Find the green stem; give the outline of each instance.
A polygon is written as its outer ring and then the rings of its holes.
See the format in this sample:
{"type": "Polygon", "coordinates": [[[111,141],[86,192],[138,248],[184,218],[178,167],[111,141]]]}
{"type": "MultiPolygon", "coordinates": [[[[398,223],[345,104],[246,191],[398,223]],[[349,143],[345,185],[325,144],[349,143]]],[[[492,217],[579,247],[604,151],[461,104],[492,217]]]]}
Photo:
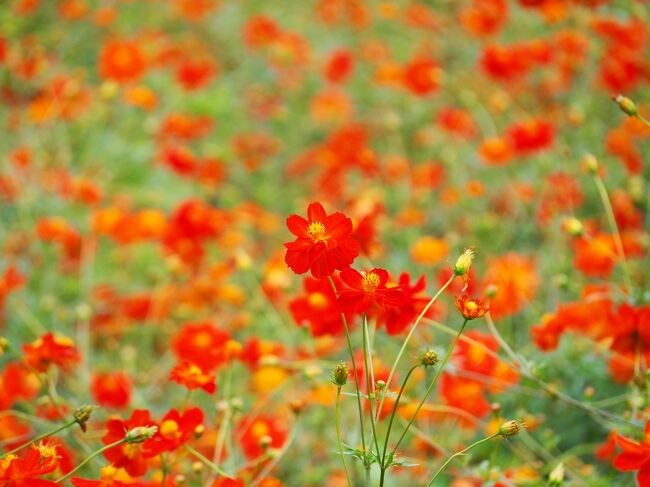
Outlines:
{"type": "Polygon", "coordinates": [[[362,329],[363,351],[365,371],[367,392],[369,407],[371,413],[370,416],[371,429],[376,450],[378,456],[380,453],[379,443],[377,438],[375,420],[373,410],[373,406],[374,384],[371,380],[372,363],[369,363],[368,357],[370,353],[369,348],[368,337],[367,316],[364,312],[362,319],[362,329]]]}
{"type": "Polygon", "coordinates": [[[477,441],[461,451],[455,453],[449,457],[437,471],[427,485],[427,487],[432,487],[433,483],[438,476],[455,457],[461,456],[465,454],[470,450],[475,447],[483,443],[491,440],[500,435],[499,433],[496,433],[477,441]]]}
{"type": "MultiPolygon", "coordinates": [[[[399,391],[392,410],[387,429],[381,460],[381,466],[384,470],[386,466],[385,464],[387,449],[388,444],[394,420],[399,403],[408,381],[411,375],[421,364],[418,363],[412,367],[408,372],[403,382],[399,391]]],[[[380,487],[384,484],[382,483],[384,482],[380,483],[380,487]]]]}
{"type": "MultiPolygon", "coordinates": [[[[360,425],[361,437],[364,454],[366,453],[366,446],[363,415],[363,409],[361,403],[361,396],[358,379],[357,369],[348,326],[346,317],[344,313],[341,313],[342,322],[344,326],[348,349],[350,355],[353,371],[356,393],[360,425]]],[[[335,283],[330,275],[328,278],[334,292],[338,297],[338,292],[335,283]]]]}
{"type": "Polygon", "coordinates": [[[1,459],[9,455],[17,453],[25,448],[30,445],[62,431],[73,425],[78,421],[73,420],[48,432],[42,434],[33,439],[26,443],[0,456],[1,459]]]}
{"type": "Polygon", "coordinates": [[[108,445],[96,451],[89,456],[72,470],[66,474],[62,477],[55,481],[55,483],[60,483],[72,476],[76,472],[88,463],[94,458],[104,452],[112,448],[120,445],[126,442],[126,438],[122,438],[122,439],[108,445]]]}
{"type": "Polygon", "coordinates": [[[339,450],[343,464],[346,476],[348,487],[352,487],[352,485],[346,460],[342,445],[341,433],[340,428],[340,404],[341,386],[338,386],[337,391],[335,410],[335,424],[337,437],[337,441],[339,450]]]}
{"type": "Polygon", "coordinates": [[[465,319],[457,334],[448,348],[445,357],[436,372],[432,381],[426,391],[424,397],[423,397],[399,439],[393,451],[395,452],[405,437],[411,425],[412,425],[434,386],[449,360],[456,345],[465,328],[465,327],[469,320],[465,319]]]}
{"type": "Polygon", "coordinates": [[[610,229],[613,235],[615,244],[617,248],[617,252],[623,269],[624,278],[628,288],[628,293],[632,291],[633,288],[629,268],[624,249],[621,236],[615,217],[609,196],[606,188],[602,179],[598,173],[594,173],[594,180],[600,197],[603,204],[610,229]]]}
{"type": "MultiPolygon", "coordinates": [[[[394,362],[391,368],[388,378],[386,382],[387,386],[389,386],[397,368],[399,362],[405,351],[408,344],[421,320],[422,320],[432,305],[454,280],[458,276],[454,272],[447,282],[440,288],[423,309],[412,326],[402,345],[394,362]]],[[[377,414],[382,410],[384,399],[383,397],[378,406],[377,414]]]]}
{"type": "Polygon", "coordinates": [[[225,477],[233,479],[233,477],[225,472],[218,466],[192,447],[186,444],[185,443],[184,447],[187,451],[200,461],[210,468],[215,472],[225,477]]]}

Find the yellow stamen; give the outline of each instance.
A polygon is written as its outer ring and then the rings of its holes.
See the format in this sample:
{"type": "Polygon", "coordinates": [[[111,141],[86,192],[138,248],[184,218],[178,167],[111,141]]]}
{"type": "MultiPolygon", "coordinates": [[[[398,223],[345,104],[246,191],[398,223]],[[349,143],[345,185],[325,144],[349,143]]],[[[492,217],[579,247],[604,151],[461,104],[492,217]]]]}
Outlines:
{"type": "Polygon", "coordinates": [[[314,221],[309,224],[307,231],[314,241],[322,241],[326,231],[325,225],[318,221],[314,221]]]}
{"type": "Polygon", "coordinates": [[[377,287],[379,286],[380,282],[380,277],[377,273],[373,272],[368,272],[363,275],[362,280],[362,286],[364,290],[369,293],[374,292],[377,287]]]}

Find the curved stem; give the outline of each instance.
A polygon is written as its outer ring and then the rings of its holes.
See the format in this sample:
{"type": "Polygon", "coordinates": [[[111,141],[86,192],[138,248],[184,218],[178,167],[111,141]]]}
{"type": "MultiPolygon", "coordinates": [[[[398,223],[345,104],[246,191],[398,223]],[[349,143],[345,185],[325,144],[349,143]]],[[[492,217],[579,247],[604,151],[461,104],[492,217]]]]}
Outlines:
{"type": "Polygon", "coordinates": [[[122,439],[108,445],[96,451],[89,456],[72,470],[66,474],[62,477],[55,481],[55,483],[60,483],[72,476],[76,472],[97,456],[107,450],[120,445],[126,442],[126,438],[122,438],[122,439]]]}
{"type": "Polygon", "coordinates": [[[465,454],[470,450],[475,447],[496,437],[499,436],[499,433],[496,433],[477,441],[461,451],[455,453],[449,457],[437,471],[427,485],[427,487],[431,487],[433,483],[438,476],[455,457],[461,456],[465,454]]]}
{"type": "Polygon", "coordinates": [[[391,431],[398,405],[407,383],[411,375],[421,364],[415,364],[408,372],[403,382],[399,391],[392,410],[388,425],[384,443],[380,466],[381,470],[380,482],[379,487],[383,487],[384,483],[385,474],[387,467],[385,463],[386,461],[386,454],[391,431]]]}
{"type": "Polygon", "coordinates": [[[346,476],[348,487],[352,487],[352,485],[346,460],[342,445],[341,433],[340,428],[340,404],[341,386],[338,386],[337,391],[335,410],[335,425],[337,437],[337,441],[339,450],[344,468],[346,476]]]}
{"type": "MultiPolygon", "coordinates": [[[[399,362],[403,355],[409,342],[413,335],[418,325],[433,304],[452,282],[457,276],[454,272],[446,283],[440,288],[423,309],[412,326],[402,345],[392,366],[387,380],[386,381],[387,386],[389,386],[394,375],[399,362]]],[[[383,397],[377,410],[377,416],[382,409],[384,400],[384,399],[383,397]]]]}
{"type": "Polygon", "coordinates": [[[412,425],[434,386],[449,360],[455,347],[469,320],[468,319],[464,319],[463,323],[459,330],[446,352],[445,357],[436,372],[422,399],[416,409],[399,439],[393,451],[395,452],[405,437],[411,425],[412,425]]]}
{"type": "MultiPolygon", "coordinates": [[[[363,409],[361,403],[361,395],[359,385],[356,363],[352,346],[347,320],[344,313],[341,313],[341,317],[345,332],[348,349],[351,360],[355,384],[357,401],[361,435],[362,445],[365,454],[366,450],[365,431],[363,417],[363,409]]],[[[338,296],[338,292],[335,284],[331,276],[328,276],[329,281],[336,296],[338,296]]]]}
{"type": "Polygon", "coordinates": [[[603,181],[597,171],[594,175],[594,180],[600,197],[604,207],[609,226],[614,238],[614,242],[616,246],[618,255],[623,269],[624,278],[628,288],[628,293],[632,291],[633,288],[629,268],[624,249],[621,236],[615,217],[608,193],[603,181]]]}
{"type": "Polygon", "coordinates": [[[5,457],[11,454],[14,454],[22,450],[28,446],[44,439],[66,429],[72,425],[76,424],[77,420],[73,420],[48,432],[44,433],[29,441],[0,456],[0,459],[5,457]]]}
{"type": "Polygon", "coordinates": [[[225,477],[233,479],[233,477],[225,472],[218,466],[192,447],[186,444],[185,443],[184,447],[187,451],[200,461],[210,468],[215,472],[225,477]]]}

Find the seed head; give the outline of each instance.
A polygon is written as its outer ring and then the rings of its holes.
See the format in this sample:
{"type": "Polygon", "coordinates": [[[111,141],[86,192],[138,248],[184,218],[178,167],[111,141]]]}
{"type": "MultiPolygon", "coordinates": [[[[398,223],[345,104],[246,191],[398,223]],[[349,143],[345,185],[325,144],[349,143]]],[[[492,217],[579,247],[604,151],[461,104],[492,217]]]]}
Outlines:
{"type": "Polygon", "coordinates": [[[475,256],[475,252],[474,248],[467,248],[458,258],[455,264],[454,263],[453,271],[456,276],[464,276],[468,273],[473,261],[475,256]]]}
{"type": "Polygon", "coordinates": [[[425,366],[425,367],[429,367],[433,366],[437,364],[439,360],[439,356],[436,352],[431,350],[428,350],[421,356],[420,360],[421,364],[425,366]]]}
{"type": "Polygon", "coordinates": [[[334,384],[340,387],[346,384],[349,374],[349,370],[346,362],[339,362],[332,373],[331,380],[334,384]]]}
{"type": "Polygon", "coordinates": [[[515,419],[502,423],[499,428],[499,435],[505,437],[514,436],[520,433],[521,431],[526,429],[526,424],[523,420],[519,419],[515,419]]]}
{"type": "Polygon", "coordinates": [[[133,428],[126,433],[125,438],[126,442],[130,444],[141,443],[149,439],[157,432],[158,428],[157,426],[140,426],[133,428]]]}

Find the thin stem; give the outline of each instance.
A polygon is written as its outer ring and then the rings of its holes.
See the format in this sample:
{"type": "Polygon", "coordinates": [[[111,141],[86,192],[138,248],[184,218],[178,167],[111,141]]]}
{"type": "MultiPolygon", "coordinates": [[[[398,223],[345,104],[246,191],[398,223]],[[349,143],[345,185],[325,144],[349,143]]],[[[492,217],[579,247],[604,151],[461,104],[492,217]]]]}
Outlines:
{"type": "MultiPolygon", "coordinates": [[[[363,409],[361,403],[361,395],[359,385],[356,363],[352,346],[347,320],[344,313],[341,313],[341,317],[345,332],[348,349],[351,360],[356,391],[358,410],[360,425],[361,437],[363,450],[365,455],[366,449],[365,432],[363,416],[363,409]]],[[[338,297],[338,292],[335,283],[330,275],[328,278],[334,292],[338,297]]]]}
{"type": "Polygon", "coordinates": [[[186,444],[185,443],[184,447],[187,451],[200,461],[210,468],[215,472],[225,477],[233,479],[233,477],[225,472],[218,466],[192,447],[186,444]]]}
{"type": "Polygon", "coordinates": [[[447,349],[445,356],[441,364],[436,371],[436,372],[422,399],[416,409],[399,439],[393,451],[395,452],[405,437],[411,425],[412,425],[438,379],[442,371],[443,371],[451,356],[453,351],[469,320],[468,319],[464,319],[463,323],[455,337],[447,349]]]}
{"type": "Polygon", "coordinates": [[[372,373],[371,375],[372,365],[368,359],[370,353],[369,350],[367,322],[367,316],[364,312],[362,320],[363,321],[362,328],[363,352],[365,372],[367,392],[368,401],[370,412],[370,420],[372,433],[377,455],[380,453],[379,443],[377,437],[375,421],[373,410],[374,383],[372,380],[372,373]]]}
{"type": "Polygon", "coordinates": [[[3,458],[9,455],[17,453],[25,448],[30,445],[62,431],[73,425],[78,421],[73,420],[52,430],[48,432],[42,434],[33,439],[26,443],[8,452],[3,454],[0,458],[3,458]]]}
{"type": "Polygon", "coordinates": [[[624,249],[621,236],[615,217],[608,193],[603,181],[597,171],[594,175],[594,180],[600,197],[603,204],[610,229],[613,235],[618,254],[623,270],[624,277],[629,293],[633,288],[629,268],[624,249]]]}
{"type": "Polygon", "coordinates": [[[298,426],[298,422],[296,422],[293,427],[289,438],[285,442],[281,449],[265,467],[261,471],[251,482],[250,486],[253,487],[257,486],[261,480],[265,478],[284,456],[287,452],[294,441],[297,435],[298,426]]]}
{"type": "Polygon", "coordinates": [[[341,433],[340,428],[340,404],[341,386],[337,386],[337,392],[335,410],[335,423],[339,453],[340,453],[344,468],[348,485],[348,487],[352,487],[352,485],[346,460],[342,445],[341,433]]]}
{"type": "Polygon", "coordinates": [[[483,443],[491,440],[500,435],[498,433],[494,433],[472,444],[466,448],[460,451],[455,453],[449,457],[437,471],[427,485],[427,487],[432,487],[433,483],[438,476],[455,457],[461,456],[465,454],[470,450],[475,447],[483,443]]]}
{"type": "Polygon", "coordinates": [[[590,414],[590,415],[600,417],[607,420],[637,427],[641,426],[637,423],[633,422],[617,416],[609,412],[581,402],[567,395],[551,386],[535,375],[526,362],[517,355],[499,333],[489,313],[487,313],[485,317],[490,332],[497,341],[499,345],[514,362],[518,365],[523,376],[535,382],[549,395],[565,403],[590,414]]]}
{"type": "Polygon", "coordinates": [[[385,473],[387,468],[386,461],[386,456],[388,444],[396,412],[401,398],[407,383],[411,375],[420,365],[419,362],[409,370],[402,384],[395,401],[389,420],[382,453],[380,466],[381,470],[380,481],[379,487],[383,487],[384,483],[385,473]]]}
{"type": "MultiPolygon", "coordinates": [[[[421,320],[422,320],[433,304],[452,282],[457,276],[454,272],[447,282],[440,288],[423,309],[412,326],[402,345],[394,362],[391,368],[386,384],[390,385],[392,379],[395,373],[400,360],[404,353],[409,342],[421,320]]],[[[377,410],[377,416],[382,409],[384,400],[384,399],[383,397],[377,410]]]]}
{"type": "Polygon", "coordinates": [[[89,456],[72,470],[66,474],[62,477],[55,481],[55,483],[60,483],[72,476],[72,475],[79,470],[94,458],[100,454],[110,449],[120,445],[126,442],[126,438],[122,438],[122,439],[108,445],[107,445],[96,451],[89,456]]]}

